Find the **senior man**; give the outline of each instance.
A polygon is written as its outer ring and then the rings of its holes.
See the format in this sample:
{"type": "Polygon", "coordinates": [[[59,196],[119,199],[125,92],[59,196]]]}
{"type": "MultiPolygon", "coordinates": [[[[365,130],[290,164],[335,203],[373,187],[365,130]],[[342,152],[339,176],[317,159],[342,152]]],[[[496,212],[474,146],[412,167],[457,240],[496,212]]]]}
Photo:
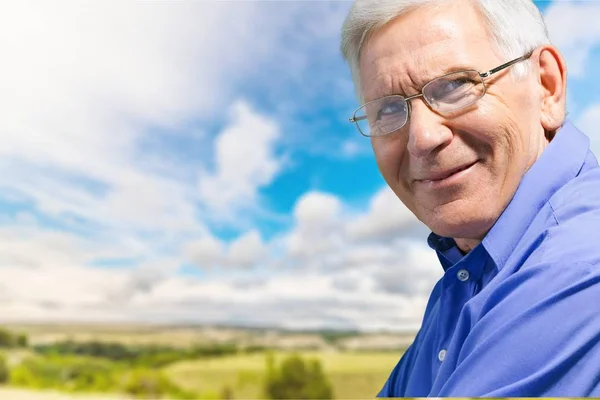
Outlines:
{"type": "Polygon", "coordinates": [[[342,28],[342,51],[349,64],[361,103],[350,120],[370,139],[381,175],[402,202],[432,231],[427,243],[436,251],[445,273],[432,291],[418,335],[391,374],[378,396],[408,397],[443,396],[600,396],[600,203],[600,168],[589,148],[589,139],[566,119],[566,65],[558,50],[550,44],[541,14],[531,0],[355,0],[342,28]]]}

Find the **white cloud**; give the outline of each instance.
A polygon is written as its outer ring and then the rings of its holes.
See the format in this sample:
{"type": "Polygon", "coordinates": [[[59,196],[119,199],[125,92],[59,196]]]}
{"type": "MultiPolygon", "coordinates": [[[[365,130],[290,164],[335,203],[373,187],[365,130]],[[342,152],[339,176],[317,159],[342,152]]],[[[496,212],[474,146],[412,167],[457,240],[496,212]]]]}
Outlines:
{"type": "MultiPolygon", "coordinates": [[[[1,321],[51,321],[55,320],[102,321],[149,321],[160,322],[193,321],[207,323],[246,323],[304,329],[308,328],[331,327],[372,330],[383,329],[398,330],[417,327],[426,301],[422,296],[408,296],[369,289],[368,285],[353,291],[342,290],[333,283],[336,276],[311,273],[294,273],[265,277],[264,284],[241,289],[226,281],[194,281],[172,276],[163,276],[159,279],[141,275],[137,277],[129,271],[109,271],[97,269],[66,267],[55,273],[49,269],[35,271],[15,269],[0,269],[3,286],[3,301],[0,305],[1,321]]],[[[369,275],[362,275],[363,279],[369,281],[369,275]]]]}
{"type": "Polygon", "coordinates": [[[83,317],[102,319],[112,303],[135,281],[140,282],[140,276],[146,276],[147,287],[150,278],[158,276],[172,275],[174,267],[172,263],[153,254],[150,248],[146,253],[153,262],[143,263],[134,269],[106,269],[89,267],[90,263],[99,259],[124,259],[136,257],[140,252],[135,243],[127,240],[97,237],[88,239],[64,232],[51,231],[40,227],[30,221],[26,226],[12,225],[0,228],[1,243],[0,248],[0,278],[4,300],[1,313],[2,318],[20,320],[70,318],[74,320],[83,317]],[[91,309],[88,315],[86,309],[91,309]]]}
{"type": "MultiPolygon", "coordinates": [[[[443,275],[435,253],[426,244],[426,236],[416,228],[422,224],[405,208],[397,197],[386,187],[372,197],[369,208],[361,213],[352,212],[334,195],[317,192],[309,192],[299,199],[294,210],[296,224],[285,237],[287,251],[285,261],[299,270],[326,277],[328,288],[318,287],[307,292],[310,299],[323,293],[338,293],[327,300],[314,300],[320,307],[316,320],[323,324],[329,319],[330,324],[353,325],[368,329],[376,326],[396,329],[418,325],[427,299],[434,284],[443,275]],[[395,310],[398,320],[384,320],[383,313],[389,305],[376,306],[382,298],[390,299],[399,307],[395,310]],[[356,309],[358,301],[372,314],[365,320],[365,309],[356,309]]],[[[298,304],[312,308],[311,301],[297,299],[298,304]]],[[[294,316],[299,325],[306,322],[307,316],[294,316]]],[[[298,289],[306,285],[298,285],[298,289]]]]}
{"type": "Polygon", "coordinates": [[[288,248],[279,261],[272,258],[277,240],[265,243],[257,231],[248,231],[227,244],[209,235],[183,245],[181,257],[161,257],[148,248],[144,252],[127,242],[105,238],[84,239],[73,234],[52,232],[39,226],[33,217],[25,217],[26,225],[14,225],[1,230],[0,263],[0,314],[3,320],[63,320],[175,322],[183,320],[208,323],[246,323],[301,328],[333,327],[372,330],[383,329],[401,330],[418,326],[429,292],[442,272],[433,252],[423,242],[398,235],[388,241],[352,242],[344,234],[344,225],[365,216],[348,214],[340,200],[331,194],[307,193],[296,206],[297,223],[285,238],[296,237],[312,252],[294,254],[294,248],[288,248]],[[135,268],[102,269],[87,267],[88,263],[99,258],[132,258],[141,253],[149,254],[148,258],[135,268]],[[207,279],[197,280],[178,275],[176,271],[184,258],[205,269],[207,279]],[[276,262],[289,262],[302,261],[283,269],[272,269],[276,262]],[[326,235],[315,235],[315,229],[328,228],[326,235]],[[239,267],[237,274],[226,274],[232,267],[239,267]],[[242,268],[255,265],[267,268],[252,269],[242,268]],[[207,267],[230,267],[217,271],[207,267]],[[331,243],[329,247],[318,247],[323,243],[331,243]]]}
{"type": "Polygon", "coordinates": [[[229,263],[234,266],[238,266],[247,267],[255,265],[258,263],[266,261],[266,255],[267,257],[266,249],[258,232],[255,230],[247,233],[241,236],[230,244],[228,253],[229,263]]]}
{"type": "Polygon", "coordinates": [[[297,202],[293,212],[298,224],[304,228],[311,229],[318,229],[336,222],[339,219],[342,208],[340,200],[336,197],[330,194],[315,192],[309,192],[302,196],[297,202]]]}
{"type": "MultiPolygon", "coordinates": [[[[157,129],[174,142],[183,136],[200,146],[207,142],[207,131],[190,125],[190,121],[202,120],[224,109],[235,90],[237,82],[259,67],[259,63],[247,63],[248,59],[260,59],[276,39],[268,25],[249,36],[248,30],[261,11],[248,3],[232,7],[222,3],[124,3],[108,6],[101,3],[85,4],[73,1],[56,5],[20,3],[0,5],[0,46],[4,60],[0,82],[0,106],[3,110],[0,128],[3,142],[0,151],[0,198],[12,199],[61,227],[85,233],[120,252],[119,243],[127,244],[129,257],[148,259],[176,254],[181,243],[208,233],[198,209],[197,171],[207,160],[180,161],[178,155],[165,153],[158,143],[148,147],[157,129]]],[[[252,117],[240,102],[234,110],[245,119],[258,124],[265,122],[266,131],[250,132],[257,147],[243,145],[243,157],[254,166],[249,185],[264,182],[276,167],[272,162],[259,166],[264,155],[259,147],[272,139],[277,130],[271,122],[252,117]]],[[[12,249],[7,249],[1,262],[10,263],[17,257],[25,259],[38,252],[61,258],[60,263],[83,265],[78,255],[83,242],[75,240],[73,247],[61,254],[38,241],[21,243],[12,249]]],[[[230,152],[223,175],[229,179],[234,154],[230,152]]],[[[235,186],[242,181],[225,180],[235,186]]],[[[47,263],[37,259],[28,263],[47,263]]],[[[246,197],[247,190],[237,193],[246,197]]]]}
{"type": "MultiPolygon", "coordinates": [[[[259,6],[249,3],[231,4],[214,2],[184,3],[121,3],[117,6],[66,1],[58,5],[20,3],[0,5],[0,46],[4,59],[0,83],[0,106],[4,111],[0,126],[3,142],[0,152],[0,167],[9,172],[0,177],[0,187],[25,196],[42,212],[61,219],[67,214],[119,230],[179,231],[192,235],[205,230],[195,212],[199,188],[195,173],[208,160],[196,160],[191,163],[177,162],[176,155],[158,156],[143,145],[156,128],[174,136],[185,135],[206,148],[207,132],[189,125],[190,121],[205,120],[227,109],[239,84],[267,65],[277,65],[275,72],[290,76],[289,69],[298,66],[307,73],[307,59],[299,47],[314,45],[314,36],[331,41],[337,34],[341,14],[335,4],[321,6],[335,12],[324,14],[312,7],[289,4],[259,6]],[[307,32],[297,36],[294,49],[286,52],[281,63],[270,62],[274,49],[286,49],[280,34],[301,18],[311,23],[299,24],[307,32]],[[99,193],[89,188],[90,182],[102,188],[99,193]],[[310,16],[320,16],[318,22],[310,16]]],[[[238,131],[227,130],[218,141],[215,173],[202,175],[199,194],[213,208],[225,210],[234,204],[252,203],[257,188],[268,184],[280,168],[280,160],[274,159],[272,148],[279,135],[279,127],[270,119],[256,114],[241,100],[231,108],[239,120],[238,131]],[[245,126],[257,131],[240,132],[245,126]]]]}
{"type": "Polygon", "coordinates": [[[423,298],[429,295],[436,280],[440,278],[443,272],[436,255],[427,245],[422,242],[408,241],[398,241],[392,247],[393,257],[388,258],[387,262],[380,264],[378,268],[374,271],[373,276],[376,291],[383,291],[389,293],[397,293],[409,296],[414,296],[423,298]]]}
{"type": "Polygon", "coordinates": [[[287,235],[286,244],[288,254],[293,258],[305,259],[319,257],[323,257],[328,253],[332,253],[343,245],[341,218],[342,206],[338,198],[330,194],[315,192],[308,192],[297,201],[293,212],[296,222],[295,229],[287,235]]]}
{"type": "Polygon", "coordinates": [[[200,267],[213,267],[222,263],[224,256],[224,244],[219,240],[211,236],[207,236],[202,238],[189,242],[184,246],[183,251],[185,257],[191,262],[200,267]]]}
{"type": "Polygon", "coordinates": [[[201,199],[207,204],[210,209],[220,214],[233,214],[237,208],[252,206],[256,198],[257,189],[270,183],[280,168],[280,161],[275,157],[274,148],[279,135],[279,128],[274,121],[255,112],[244,102],[238,101],[231,108],[231,124],[223,130],[215,140],[215,173],[201,173],[199,185],[201,199]]]}
{"type": "MultiPolygon", "coordinates": [[[[34,121],[51,122],[61,127],[65,125],[64,117],[77,121],[87,117],[114,117],[170,125],[200,110],[207,110],[224,101],[220,97],[233,88],[220,85],[223,79],[232,78],[231,73],[242,73],[249,40],[245,26],[255,15],[255,8],[241,4],[236,8],[217,3],[156,3],[82,4],[74,0],[55,5],[21,3],[3,5],[0,20],[1,46],[5,52],[2,99],[21,116],[29,115],[28,126],[34,121]],[[229,21],[228,30],[222,29],[221,22],[229,21]]],[[[114,134],[113,140],[121,139],[114,134]]]]}
{"type": "Polygon", "coordinates": [[[182,246],[182,256],[188,261],[200,268],[206,268],[225,267],[237,269],[244,268],[266,264],[269,255],[267,246],[262,240],[258,231],[253,230],[245,233],[239,236],[228,244],[212,236],[206,236],[189,242],[182,246]]]}
{"type": "MultiPolygon", "coordinates": [[[[331,71],[330,59],[337,58],[337,38],[345,4],[333,2],[309,7],[296,3],[240,3],[233,7],[227,2],[84,4],[75,1],[57,4],[0,4],[0,45],[3,57],[0,98],[3,115],[0,125],[1,198],[30,210],[16,215],[3,215],[0,230],[0,316],[5,320],[69,320],[247,322],[303,327],[335,326],[373,329],[419,323],[424,303],[424,290],[432,276],[416,273],[409,289],[402,286],[405,268],[425,268],[406,247],[405,238],[395,241],[392,248],[378,242],[380,237],[400,235],[403,224],[388,226],[383,216],[399,217],[398,211],[385,211],[388,203],[376,199],[369,214],[350,213],[339,198],[325,193],[309,193],[300,199],[294,211],[294,227],[285,235],[266,242],[255,229],[249,229],[228,244],[218,239],[204,226],[202,211],[211,217],[221,213],[235,220],[236,211],[255,206],[261,188],[272,182],[283,166],[277,148],[285,138],[275,116],[258,114],[245,100],[231,103],[239,84],[258,70],[269,76],[286,73],[285,85],[272,85],[268,95],[279,99],[280,90],[298,89],[311,102],[330,89],[329,75],[313,76],[318,51],[329,54],[318,68],[331,71]],[[174,141],[183,138],[204,149],[214,145],[214,167],[209,169],[207,159],[189,157],[184,161],[152,141],[157,131],[174,141]],[[229,270],[206,269],[203,280],[177,274],[178,268],[187,261],[202,268],[228,266],[229,270]],[[231,111],[231,121],[213,141],[210,137],[212,126],[194,127],[196,120],[222,123],[222,110],[231,111]],[[348,234],[350,224],[372,240],[368,243],[353,242],[348,234]],[[98,261],[125,260],[126,267],[102,268],[89,266],[98,261]],[[287,46],[290,37],[279,32],[294,32],[293,45],[287,46]],[[335,43],[335,54],[321,45],[335,43]],[[50,230],[49,225],[60,225],[65,231],[50,230]],[[274,63],[266,54],[277,54],[278,62],[274,63]]],[[[298,100],[282,99],[280,113],[293,112],[298,100]]],[[[356,155],[357,147],[347,143],[343,150],[356,155]]],[[[333,85],[343,87],[346,82],[334,76],[333,85]]]]}
{"type": "Polygon", "coordinates": [[[11,221],[5,221],[0,229],[0,268],[23,269],[40,269],[50,265],[56,267],[73,265],[84,266],[97,260],[106,259],[116,259],[151,258],[157,256],[152,248],[145,243],[132,236],[123,235],[119,237],[101,234],[86,236],[42,227],[35,216],[22,211],[11,221]]]}
{"type": "Polygon", "coordinates": [[[368,213],[348,223],[347,228],[349,236],[356,240],[380,240],[385,237],[392,238],[401,233],[409,231],[412,227],[421,224],[414,215],[401,202],[391,189],[386,186],[377,193],[371,200],[368,213]]]}
{"type": "Polygon", "coordinates": [[[396,239],[421,237],[425,240],[424,227],[387,186],[375,193],[369,202],[369,209],[365,212],[357,213],[344,206],[339,198],[331,194],[316,192],[308,192],[297,201],[294,210],[296,225],[284,237],[285,247],[291,263],[314,268],[336,268],[342,266],[355,265],[372,259],[381,260],[389,253],[387,246],[391,245],[396,239]]]}
{"type": "MultiPolygon", "coordinates": [[[[199,135],[197,128],[187,128],[190,121],[205,118],[223,109],[236,89],[237,82],[259,67],[258,63],[248,63],[247,59],[260,59],[275,40],[270,25],[250,36],[247,31],[261,11],[249,3],[231,7],[223,3],[154,3],[84,4],[68,0],[57,5],[21,3],[0,5],[0,46],[4,59],[0,83],[0,106],[3,112],[0,128],[4,143],[0,148],[0,164],[5,172],[0,179],[0,187],[23,195],[42,212],[58,218],[73,215],[113,229],[195,234],[205,231],[195,212],[198,194],[197,184],[188,171],[198,169],[204,160],[183,163],[171,154],[158,157],[144,145],[154,129],[165,131],[176,140],[178,135],[185,135],[197,142],[206,141],[206,134],[199,135]]],[[[269,170],[261,170],[263,177],[269,174],[269,170]]]]}
{"type": "Polygon", "coordinates": [[[569,74],[573,76],[582,76],[586,71],[589,58],[591,53],[600,43],[600,26],[597,22],[600,11],[600,3],[591,1],[586,2],[554,1],[545,12],[545,18],[548,28],[551,41],[558,47],[566,58],[569,74]]]}

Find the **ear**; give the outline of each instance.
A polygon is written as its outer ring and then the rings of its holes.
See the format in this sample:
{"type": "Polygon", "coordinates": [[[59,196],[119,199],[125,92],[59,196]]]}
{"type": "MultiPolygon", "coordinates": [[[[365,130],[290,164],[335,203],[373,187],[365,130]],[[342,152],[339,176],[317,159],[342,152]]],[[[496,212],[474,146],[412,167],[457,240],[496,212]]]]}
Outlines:
{"type": "Polygon", "coordinates": [[[550,45],[545,45],[538,49],[539,74],[541,117],[541,124],[546,132],[549,140],[551,139],[564,122],[566,115],[566,89],[567,77],[566,64],[563,57],[555,47],[550,45]]]}

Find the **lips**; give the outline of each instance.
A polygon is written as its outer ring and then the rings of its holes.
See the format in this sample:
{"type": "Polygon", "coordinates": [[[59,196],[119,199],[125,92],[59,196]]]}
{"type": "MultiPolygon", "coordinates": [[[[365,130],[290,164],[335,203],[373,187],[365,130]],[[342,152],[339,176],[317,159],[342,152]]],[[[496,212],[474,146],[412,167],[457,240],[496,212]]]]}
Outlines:
{"type": "Polygon", "coordinates": [[[477,162],[473,162],[468,164],[458,167],[439,172],[433,173],[423,179],[419,179],[417,180],[425,183],[441,181],[450,177],[453,175],[465,170],[472,166],[477,162]]]}

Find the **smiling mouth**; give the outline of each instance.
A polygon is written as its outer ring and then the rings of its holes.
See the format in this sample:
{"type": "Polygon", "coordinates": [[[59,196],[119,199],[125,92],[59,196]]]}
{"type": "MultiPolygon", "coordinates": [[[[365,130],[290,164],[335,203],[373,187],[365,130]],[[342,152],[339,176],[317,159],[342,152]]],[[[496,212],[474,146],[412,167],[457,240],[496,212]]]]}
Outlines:
{"type": "Polygon", "coordinates": [[[475,165],[477,161],[459,168],[444,172],[433,176],[428,179],[422,179],[418,180],[419,182],[426,183],[434,183],[443,181],[468,169],[475,165]]]}

